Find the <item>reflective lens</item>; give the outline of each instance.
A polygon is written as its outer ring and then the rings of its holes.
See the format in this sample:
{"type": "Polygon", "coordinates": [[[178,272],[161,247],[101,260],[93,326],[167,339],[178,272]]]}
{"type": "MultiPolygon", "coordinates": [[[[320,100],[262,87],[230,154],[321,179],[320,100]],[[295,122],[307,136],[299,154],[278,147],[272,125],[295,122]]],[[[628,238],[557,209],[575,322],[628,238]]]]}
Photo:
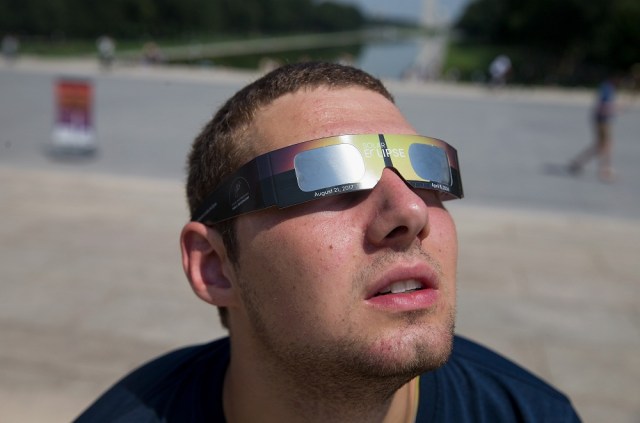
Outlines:
{"type": "Polygon", "coordinates": [[[349,144],[337,144],[330,146],[304,151],[296,155],[294,159],[294,166],[299,188],[303,191],[308,192],[315,191],[330,187],[359,182],[363,178],[365,171],[365,165],[362,157],[357,148],[349,144]]]}
{"type": "Polygon", "coordinates": [[[448,159],[445,151],[438,147],[426,144],[412,144],[409,148],[409,155],[412,166],[417,175],[423,179],[431,182],[435,182],[450,185],[451,183],[451,176],[448,159]]]}

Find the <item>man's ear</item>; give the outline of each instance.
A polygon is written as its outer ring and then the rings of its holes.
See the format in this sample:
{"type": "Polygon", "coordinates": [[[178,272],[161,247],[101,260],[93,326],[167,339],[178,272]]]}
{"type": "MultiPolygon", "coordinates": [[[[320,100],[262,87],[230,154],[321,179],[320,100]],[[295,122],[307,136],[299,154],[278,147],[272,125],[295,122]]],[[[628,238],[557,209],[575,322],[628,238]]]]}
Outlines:
{"type": "Polygon", "coordinates": [[[198,297],[211,304],[222,307],[232,306],[236,302],[235,277],[235,270],[233,265],[230,261],[223,241],[219,231],[197,222],[189,222],[184,226],[180,238],[183,268],[193,290],[198,297]]]}

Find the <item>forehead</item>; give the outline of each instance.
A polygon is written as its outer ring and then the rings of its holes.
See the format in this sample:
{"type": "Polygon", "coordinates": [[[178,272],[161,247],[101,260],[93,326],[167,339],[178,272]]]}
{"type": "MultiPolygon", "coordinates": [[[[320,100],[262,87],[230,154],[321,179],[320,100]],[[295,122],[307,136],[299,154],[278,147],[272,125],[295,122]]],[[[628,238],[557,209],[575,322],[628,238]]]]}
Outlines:
{"type": "Polygon", "coordinates": [[[305,141],[340,134],[383,133],[416,134],[415,129],[409,124],[395,105],[381,94],[358,87],[331,89],[322,87],[311,90],[303,90],[283,96],[257,112],[253,127],[261,144],[255,146],[258,155],[283,147],[305,141]]]}

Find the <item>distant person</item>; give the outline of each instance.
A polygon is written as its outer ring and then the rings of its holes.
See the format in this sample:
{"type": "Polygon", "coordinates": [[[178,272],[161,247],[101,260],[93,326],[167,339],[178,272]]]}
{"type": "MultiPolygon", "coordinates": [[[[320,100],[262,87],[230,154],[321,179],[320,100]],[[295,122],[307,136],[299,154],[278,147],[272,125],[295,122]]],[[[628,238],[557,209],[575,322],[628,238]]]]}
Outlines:
{"type": "Polygon", "coordinates": [[[619,84],[619,76],[612,76],[603,81],[598,87],[595,105],[593,109],[591,121],[593,126],[594,136],[594,141],[584,150],[577,155],[569,164],[568,169],[571,174],[577,175],[582,173],[584,166],[593,159],[597,158],[599,162],[599,178],[604,182],[612,182],[616,179],[612,165],[612,150],[613,146],[612,129],[612,122],[616,113],[616,105],[615,101],[617,84],[619,84]]]}
{"type": "Polygon", "coordinates": [[[636,63],[631,66],[630,75],[630,88],[632,94],[635,100],[639,94],[640,96],[640,63],[636,63]]]}
{"type": "Polygon", "coordinates": [[[2,54],[5,60],[9,62],[13,61],[17,58],[19,50],[20,45],[19,40],[16,36],[9,34],[3,36],[1,50],[2,48],[2,54]]]}
{"type": "Polygon", "coordinates": [[[143,63],[151,65],[156,64],[162,63],[164,61],[164,57],[160,48],[156,42],[151,41],[144,43],[143,50],[143,63]]]}
{"type": "Polygon", "coordinates": [[[491,62],[489,67],[490,79],[490,83],[491,87],[500,87],[505,85],[509,74],[511,70],[512,66],[511,60],[508,56],[504,54],[500,54],[491,62]]]}
{"type": "Polygon", "coordinates": [[[579,422],[577,414],[565,396],[524,369],[476,343],[455,334],[457,242],[455,223],[442,201],[464,197],[456,150],[444,141],[418,135],[379,80],[356,68],[337,64],[312,62],[281,66],[240,90],[220,108],[194,140],[189,156],[186,192],[192,219],[181,232],[182,265],[196,296],[219,309],[221,320],[230,335],[206,344],[182,348],[148,363],[122,379],[77,419],[78,423],[120,422],[311,423],[341,422],[382,423],[429,422],[579,422]]]}
{"type": "Polygon", "coordinates": [[[99,62],[102,68],[106,69],[110,69],[115,59],[115,55],[116,47],[115,41],[110,36],[104,35],[97,39],[96,45],[98,52],[98,56],[99,62]]]}

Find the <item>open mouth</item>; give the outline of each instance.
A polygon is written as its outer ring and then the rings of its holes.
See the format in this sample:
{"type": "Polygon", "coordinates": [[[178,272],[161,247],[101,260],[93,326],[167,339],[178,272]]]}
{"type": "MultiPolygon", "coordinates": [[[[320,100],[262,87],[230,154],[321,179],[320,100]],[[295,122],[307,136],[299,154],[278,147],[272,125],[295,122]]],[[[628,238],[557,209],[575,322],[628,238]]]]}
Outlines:
{"type": "Polygon", "coordinates": [[[374,296],[375,297],[390,294],[399,294],[413,292],[423,289],[423,285],[419,282],[415,280],[408,280],[404,281],[399,281],[392,284],[388,286],[377,292],[374,296]]]}

